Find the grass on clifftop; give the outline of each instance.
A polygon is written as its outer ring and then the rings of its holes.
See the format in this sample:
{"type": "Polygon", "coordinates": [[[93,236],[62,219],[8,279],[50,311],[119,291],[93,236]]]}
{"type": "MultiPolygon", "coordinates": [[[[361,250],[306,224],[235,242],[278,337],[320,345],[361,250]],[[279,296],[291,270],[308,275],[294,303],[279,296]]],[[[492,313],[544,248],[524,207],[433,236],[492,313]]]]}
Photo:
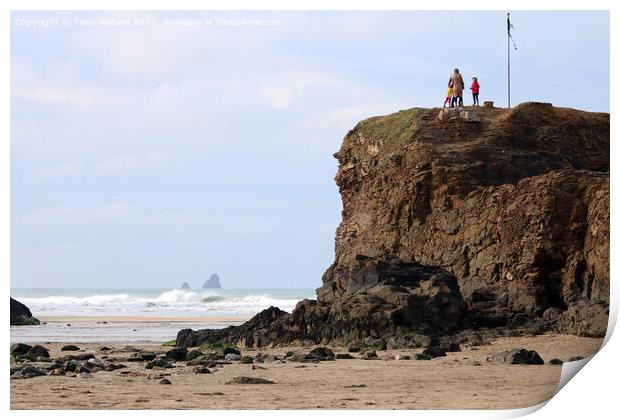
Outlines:
{"type": "Polygon", "coordinates": [[[396,113],[384,116],[370,118],[360,122],[357,126],[348,133],[347,137],[351,139],[354,144],[358,144],[359,138],[359,134],[372,144],[382,144],[381,151],[391,151],[401,147],[407,141],[412,137],[414,130],[414,121],[422,109],[420,108],[413,108],[406,110],[402,110],[396,113]]]}

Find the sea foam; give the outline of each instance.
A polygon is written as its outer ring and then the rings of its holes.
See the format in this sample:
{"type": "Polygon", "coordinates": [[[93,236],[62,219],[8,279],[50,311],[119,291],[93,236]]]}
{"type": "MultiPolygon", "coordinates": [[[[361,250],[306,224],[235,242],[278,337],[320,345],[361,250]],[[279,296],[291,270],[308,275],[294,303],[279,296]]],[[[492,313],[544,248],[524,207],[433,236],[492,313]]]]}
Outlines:
{"type": "Polygon", "coordinates": [[[100,291],[91,294],[83,290],[79,292],[69,290],[57,291],[48,295],[41,293],[37,296],[16,294],[16,298],[28,306],[34,314],[43,315],[130,315],[134,316],[142,314],[151,316],[158,315],[252,315],[271,306],[276,306],[283,310],[290,312],[299,300],[310,297],[308,291],[250,291],[236,290],[200,291],[175,289],[163,291],[152,291],[128,290],[122,293],[107,293],[100,291]]]}

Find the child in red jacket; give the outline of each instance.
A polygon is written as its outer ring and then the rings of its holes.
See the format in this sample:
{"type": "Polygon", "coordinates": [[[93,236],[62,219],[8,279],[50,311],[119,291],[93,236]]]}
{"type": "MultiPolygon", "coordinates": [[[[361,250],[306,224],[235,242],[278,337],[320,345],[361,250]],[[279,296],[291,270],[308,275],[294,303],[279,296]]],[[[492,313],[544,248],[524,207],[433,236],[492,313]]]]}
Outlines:
{"type": "Polygon", "coordinates": [[[476,77],[473,77],[473,81],[470,89],[472,90],[473,100],[473,105],[475,106],[479,106],[479,101],[478,97],[479,97],[480,86],[478,82],[476,77]]]}

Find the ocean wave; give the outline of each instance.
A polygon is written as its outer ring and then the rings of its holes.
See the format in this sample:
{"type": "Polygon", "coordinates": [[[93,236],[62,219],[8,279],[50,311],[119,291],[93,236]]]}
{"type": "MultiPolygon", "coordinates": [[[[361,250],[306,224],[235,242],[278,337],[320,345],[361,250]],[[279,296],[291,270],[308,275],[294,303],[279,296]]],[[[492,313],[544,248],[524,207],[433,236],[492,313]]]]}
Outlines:
{"type": "Polygon", "coordinates": [[[162,292],[158,295],[147,296],[138,292],[128,293],[95,294],[82,296],[60,295],[37,297],[25,296],[16,298],[28,306],[34,314],[42,315],[49,314],[60,314],[83,315],[95,313],[100,314],[121,315],[128,312],[134,315],[141,313],[152,315],[156,312],[160,315],[252,315],[271,306],[276,306],[285,311],[291,311],[300,299],[306,296],[292,297],[273,296],[267,293],[244,295],[238,291],[228,296],[221,292],[214,294],[210,292],[191,291],[175,289],[162,292]]]}
{"type": "Polygon", "coordinates": [[[201,301],[207,303],[214,302],[218,302],[226,300],[226,298],[222,296],[214,295],[212,296],[208,296],[202,299],[201,301]]]}

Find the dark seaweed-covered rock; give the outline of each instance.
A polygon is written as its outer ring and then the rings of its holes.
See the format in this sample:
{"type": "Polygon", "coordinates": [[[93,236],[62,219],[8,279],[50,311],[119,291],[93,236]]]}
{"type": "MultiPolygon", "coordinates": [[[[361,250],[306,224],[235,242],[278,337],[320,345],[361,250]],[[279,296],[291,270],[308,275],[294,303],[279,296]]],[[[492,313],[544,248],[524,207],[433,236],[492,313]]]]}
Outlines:
{"type": "Polygon", "coordinates": [[[186,360],[189,361],[197,358],[203,356],[203,354],[200,350],[194,349],[190,351],[189,351],[186,356],[186,360]]]}
{"type": "Polygon", "coordinates": [[[163,369],[174,368],[175,366],[165,359],[156,359],[151,361],[146,364],[145,369],[163,369]]]}
{"type": "Polygon", "coordinates": [[[66,345],[61,348],[61,351],[78,351],[81,349],[77,346],[73,345],[66,345]]]}
{"type": "Polygon", "coordinates": [[[241,355],[241,352],[237,348],[228,346],[223,349],[222,352],[224,355],[231,354],[241,355]]]}
{"type": "Polygon", "coordinates": [[[29,350],[27,354],[30,358],[35,359],[39,357],[48,358],[50,357],[49,351],[44,347],[40,345],[35,345],[29,350]]]}
{"type": "Polygon", "coordinates": [[[339,353],[335,354],[335,359],[355,359],[355,357],[348,353],[339,353]]]}
{"type": "Polygon", "coordinates": [[[368,360],[378,359],[378,356],[375,350],[366,350],[368,351],[364,351],[362,357],[363,359],[368,360]]]}
{"type": "Polygon", "coordinates": [[[28,307],[16,300],[10,297],[10,325],[39,325],[40,321],[36,318],[33,317],[31,312],[28,307]]]}
{"type": "Polygon", "coordinates": [[[28,353],[31,350],[32,346],[22,343],[16,343],[10,346],[10,354],[13,355],[24,355],[28,353]]]}
{"type": "Polygon", "coordinates": [[[254,377],[246,377],[242,376],[240,377],[236,377],[231,380],[232,381],[227,382],[227,384],[274,384],[274,382],[266,379],[254,377]]]}
{"type": "Polygon", "coordinates": [[[63,370],[66,372],[74,372],[78,369],[80,365],[78,361],[76,360],[69,360],[64,363],[63,370]]]}
{"type": "Polygon", "coordinates": [[[422,354],[423,354],[433,357],[431,358],[443,357],[447,355],[446,352],[443,348],[434,346],[436,347],[429,347],[423,350],[422,354]]]}
{"type": "Polygon", "coordinates": [[[316,347],[310,351],[307,357],[309,359],[313,359],[321,361],[332,360],[334,360],[335,356],[332,350],[326,347],[316,347]]]}
{"type": "Polygon", "coordinates": [[[150,361],[155,359],[156,358],[156,354],[152,352],[141,351],[141,352],[134,353],[133,355],[127,358],[128,363],[129,362],[135,362],[150,361]]]}
{"type": "Polygon", "coordinates": [[[95,358],[95,355],[91,353],[83,353],[79,354],[73,354],[65,355],[57,359],[59,361],[63,363],[70,360],[80,361],[84,361],[95,358]]]}
{"type": "Polygon", "coordinates": [[[122,369],[127,368],[127,366],[123,364],[118,363],[108,363],[110,364],[106,364],[104,370],[108,371],[112,371],[122,369]]]}
{"type": "Polygon", "coordinates": [[[183,347],[175,347],[165,353],[167,359],[168,358],[177,361],[181,361],[186,359],[188,353],[187,348],[183,347]]]}
{"type": "Polygon", "coordinates": [[[22,369],[12,374],[11,377],[13,379],[26,379],[39,376],[45,376],[46,372],[43,370],[38,368],[31,365],[25,365],[22,369]]]}
{"type": "MultiPolygon", "coordinates": [[[[260,347],[263,343],[260,342],[261,338],[265,338],[265,345],[270,342],[265,335],[277,321],[288,315],[288,313],[275,307],[271,307],[254,316],[251,320],[239,326],[232,326],[222,329],[208,329],[196,331],[189,329],[180,330],[177,336],[176,341],[177,345],[187,347],[195,347],[207,342],[219,344],[240,343],[248,347],[260,347]]],[[[275,341],[277,333],[274,332],[271,341],[275,341]]]]}
{"type": "Polygon", "coordinates": [[[91,369],[83,365],[79,365],[75,370],[75,373],[91,373],[91,369]]]}
{"type": "Polygon", "coordinates": [[[199,365],[194,368],[193,371],[196,374],[211,374],[212,372],[205,366],[199,365]]]}
{"type": "Polygon", "coordinates": [[[539,365],[543,365],[544,363],[543,359],[540,357],[536,351],[523,349],[514,349],[512,350],[503,352],[487,357],[487,362],[501,363],[516,364],[539,365]]]}

